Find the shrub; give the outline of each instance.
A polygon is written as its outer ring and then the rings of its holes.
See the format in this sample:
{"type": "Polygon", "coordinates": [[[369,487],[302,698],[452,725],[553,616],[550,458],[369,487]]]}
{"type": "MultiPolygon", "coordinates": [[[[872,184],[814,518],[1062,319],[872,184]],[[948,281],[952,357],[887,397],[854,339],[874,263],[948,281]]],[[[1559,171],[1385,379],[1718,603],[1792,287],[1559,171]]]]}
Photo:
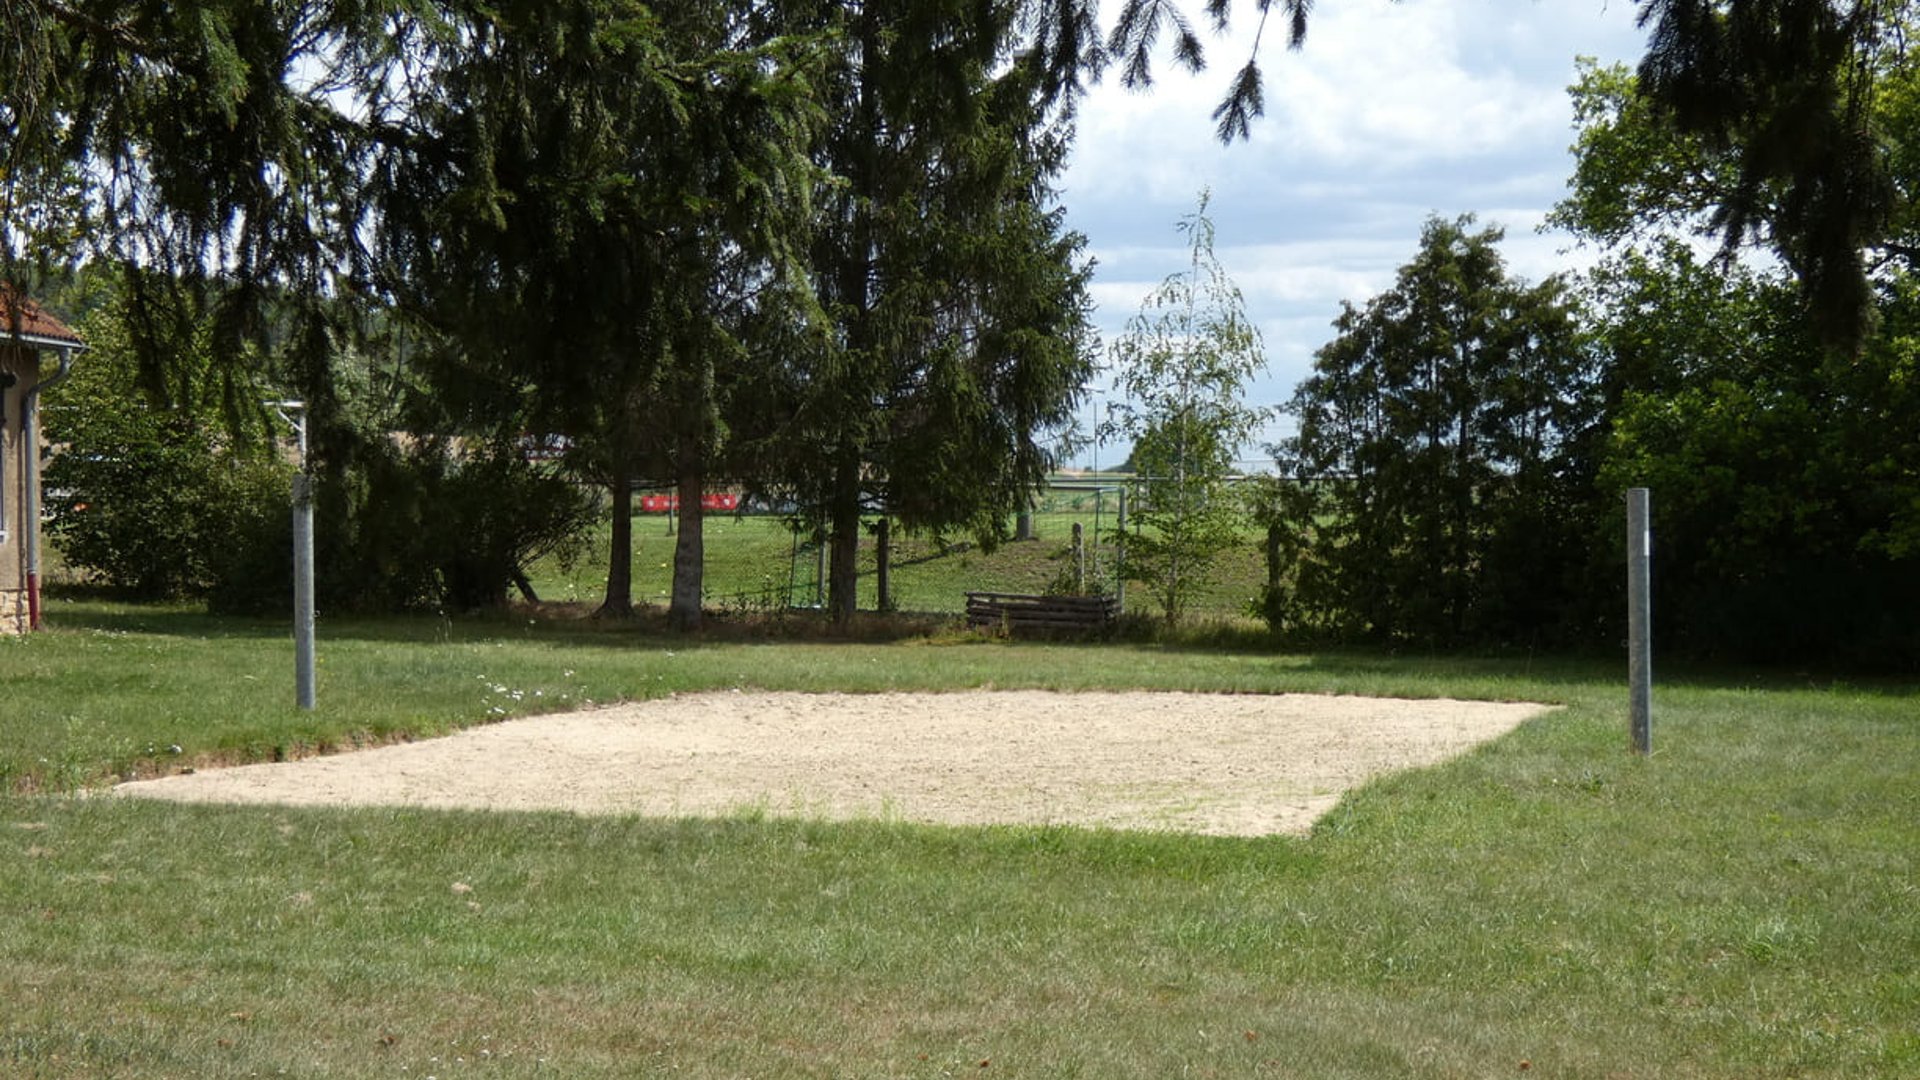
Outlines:
{"type": "Polygon", "coordinates": [[[269,492],[286,490],[290,467],[272,460],[246,457],[222,448],[207,433],[167,417],[132,409],[115,415],[95,418],[49,462],[44,477],[52,519],[47,528],[69,565],[91,572],[103,585],[140,599],[177,598],[204,595],[243,544],[235,542],[244,525],[258,520],[272,504],[269,492]]]}
{"type": "Polygon", "coordinates": [[[547,469],[523,460],[510,444],[483,444],[461,448],[440,440],[427,440],[403,451],[389,442],[362,454],[350,476],[318,492],[319,506],[338,508],[317,530],[321,564],[326,573],[321,595],[337,607],[385,610],[424,606],[468,610],[501,604],[523,568],[545,554],[575,542],[598,509],[594,494],[547,469]]]}

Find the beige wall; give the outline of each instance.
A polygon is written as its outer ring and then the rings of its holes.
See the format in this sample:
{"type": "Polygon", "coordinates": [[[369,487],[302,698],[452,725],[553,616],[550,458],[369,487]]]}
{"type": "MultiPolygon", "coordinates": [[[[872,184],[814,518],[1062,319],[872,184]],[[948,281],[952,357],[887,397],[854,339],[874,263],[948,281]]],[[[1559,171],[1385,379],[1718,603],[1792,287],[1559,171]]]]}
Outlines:
{"type": "Polygon", "coordinates": [[[25,454],[22,405],[26,389],[38,373],[36,352],[0,346],[0,370],[11,371],[18,377],[15,385],[3,393],[4,426],[0,428],[0,513],[7,536],[0,543],[0,633],[18,633],[23,629],[26,615],[24,530],[38,525],[28,520],[25,503],[25,454]]]}

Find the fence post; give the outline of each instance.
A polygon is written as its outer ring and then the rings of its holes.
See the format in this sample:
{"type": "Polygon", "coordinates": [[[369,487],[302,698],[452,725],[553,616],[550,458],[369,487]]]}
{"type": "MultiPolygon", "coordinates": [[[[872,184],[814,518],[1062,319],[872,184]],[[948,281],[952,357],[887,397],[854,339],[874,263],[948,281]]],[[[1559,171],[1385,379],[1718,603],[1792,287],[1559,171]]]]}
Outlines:
{"type": "Polygon", "coordinates": [[[876,580],[877,590],[876,609],[881,612],[892,612],[895,607],[892,596],[890,579],[891,539],[890,518],[883,516],[878,520],[876,532],[876,580]]]}
{"type": "Polygon", "coordinates": [[[1086,573],[1083,523],[1074,521],[1071,528],[1071,547],[1074,578],[1074,591],[1076,595],[1084,595],[1086,590],[1086,573]]]}
{"type": "Polygon", "coordinates": [[[1647,488],[1631,488],[1627,493],[1627,516],[1629,636],[1629,695],[1632,748],[1634,753],[1644,756],[1651,754],[1651,654],[1650,587],[1651,542],[1649,492],[1647,488]]]}

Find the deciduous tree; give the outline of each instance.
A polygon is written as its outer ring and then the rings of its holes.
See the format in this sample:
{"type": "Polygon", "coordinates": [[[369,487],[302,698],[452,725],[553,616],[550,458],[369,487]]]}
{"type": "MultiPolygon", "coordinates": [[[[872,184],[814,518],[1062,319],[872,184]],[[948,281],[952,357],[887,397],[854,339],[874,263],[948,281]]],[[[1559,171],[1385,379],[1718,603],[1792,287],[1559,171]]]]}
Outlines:
{"type": "Polygon", "coordinates": [[[1258,330],[1247,317],[1241,293],[1214,254],[1215,228],[1208,212],[1209,195],[1202,193],[1196,211],[1178,224],[1188,243],[1189,264],[1150,293],[1111,350],[1118,390],[1125,394],[1104,434],[1124,436],[1133,443],[1132,462],[1140,474],[1132,517],[1137,530],[1127,537],[1126,577],[1146,584],[1169,623],[1178,622],[1189,601],[1208,581],[1215,556],[1236,542],[1245,513],[1228,484],[1240,446],[1259,428],[1263,415],[1243,402],[1246,385],[1266,364],[1258,330]]]}
{"type": "Polygon", "coordinates": [[[1589,496],[1593,463],[1581,446],[1592,437],[1596,411],[1595,357],[1582,341],[1572,300],[1558,278],[1534,286],[1510,278],[1496,247],[1502,232],[1463,219],[1428,221],[1416,257],[1399,271],[1394,286],[1361,307],[1346,306],[1335,324],[1339,335],[1317,353],[1313,371],[1286,408],[1298,420],[1298,433],[1276,448],[1282,473],[1296,485],[1284,524],[1313,538],[1301,553],[1292,594],[1269,608],[1285,623],[1322,627],[1345,635],[1436,642],[1532,637],[1553,625],[1587,556],[1582,507],[1589,496]]]}

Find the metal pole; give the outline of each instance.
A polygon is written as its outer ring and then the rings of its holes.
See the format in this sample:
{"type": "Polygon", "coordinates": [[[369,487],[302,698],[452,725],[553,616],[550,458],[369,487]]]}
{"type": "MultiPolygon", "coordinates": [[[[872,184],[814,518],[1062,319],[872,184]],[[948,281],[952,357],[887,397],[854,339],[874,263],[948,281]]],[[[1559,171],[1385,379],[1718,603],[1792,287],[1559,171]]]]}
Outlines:
{"type": "Polygon", "coordinates": [[[1648,488],[1631,488],[1627,493],[1628,545],[1629,671],[1630,722],[1633,753],[1645,756],[1651,754],[1651,655],[1650,588],[1651,538],[1648,488]]]}
{"type": "Polygon", "coordinates": [[[267,402],[293,430],[296,438],[298,470],[292,481],[293,564],[295,671],[296,702],[299,709],[311,711],[316,705],[313,516],[312,479],[307,470],[307,428],[304,403],[299,401],[267,402]]]}
{"type": "Polygon", "coordinates": [[[312,710],[315,706],[315,614],[314,591],[313,514],[311,478],[303,468],[293,479],[293,532],[296,675],[296,702],[301,710],[312,710]]]}

